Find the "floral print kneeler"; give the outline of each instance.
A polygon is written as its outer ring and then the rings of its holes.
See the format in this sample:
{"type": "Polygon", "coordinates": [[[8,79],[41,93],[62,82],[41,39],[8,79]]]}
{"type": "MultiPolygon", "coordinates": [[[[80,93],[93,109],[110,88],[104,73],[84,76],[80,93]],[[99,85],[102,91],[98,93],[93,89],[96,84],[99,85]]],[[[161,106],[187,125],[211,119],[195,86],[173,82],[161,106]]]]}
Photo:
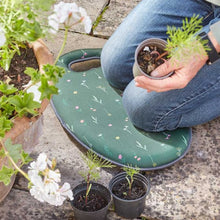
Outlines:
{"type": "Polygon", "coordinates": [[[60,80],[58,84],[59,94],[52,97],[52,105],[55,112],[62,125],[67,131],[72,136],[81,143],[84,147],[93,149],[99,156],[111,160],[113,163],[124,166],[130,165],[137,166],[142,170],[151,170],[163,168],[171,165],[183,157],[186,153],[190,145],[191,135],[191,128],[183,128],[173,131],[169,131],[157,133],[150,133],[141,131],[133,126],[125,112],[122,105],[121,94],[110,86],[103,76],[101,66],[80,72],[73,71],[70,67],[71,63],[79,62],[95,58],[96,59],[100,57],[101,49],[84,49],[70,52],[61,57],[58,64],[66,69],[66,74],[60,80]]]}

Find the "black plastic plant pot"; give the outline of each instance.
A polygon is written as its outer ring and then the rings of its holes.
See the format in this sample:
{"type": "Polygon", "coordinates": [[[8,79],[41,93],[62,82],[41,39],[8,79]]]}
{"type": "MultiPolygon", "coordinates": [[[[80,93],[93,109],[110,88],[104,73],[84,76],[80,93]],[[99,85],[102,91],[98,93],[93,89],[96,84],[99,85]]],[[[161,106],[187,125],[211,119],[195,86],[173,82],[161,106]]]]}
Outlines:
{"type": "Polygon", "coordinates": [[[134,181],[136,181],[143,185],[145,192],[141,197],[133,200],[128,200],[120,198],[113,193],[114,186],[115,186],[121,182],[126,180],[126,172],[123,172],[118,174],[111,179],[109,183],[109,188],[112,195],[115,209],[115,212],[120,216],[126,218],[130,218],[128,219],[139,217],[143,211],[145,207],[145,203],[146,197],[149,193],[150,189],[150,182],[148,178],[141,174],[135,174],[134,177],[134,181]]]}
{"type": "Polygon", "coordinates": [[[138,63],[138,56],[141,51],[146,47],[153,46],[155,46],[160,49],[163,50],[165,49],[167,42],[165,40],[157,38],[150,38],[141,42],[136,49],[135,54],[135,61],[133,67],[133,73],[134,77],[141,75],[144,75],[152,79],[162,79],[166,78],[170,76],[174,73],[173,71],[166,75],[161,77],[152,76],[148,74],[143,71],[138,63]]]}
{"type": "Polygon", "coordinates": [[[96,211],[86,211],[76,208],[76,198],[80,195],[85,195],[86,191],[86,183],[85,183],[77,185],[73,190],[74,201],[70,201],[74,211],[74,216],[76,220],[105,220],[106,218],[108,209],[111,202],[111,194],[108,188],[107,188],[101,184],[97,183],[92,183],[92,185],[91,189],[89,193],[93,193],[94,192],[96,193],[104,199],[106,203],[106,206],[96,211]]]}

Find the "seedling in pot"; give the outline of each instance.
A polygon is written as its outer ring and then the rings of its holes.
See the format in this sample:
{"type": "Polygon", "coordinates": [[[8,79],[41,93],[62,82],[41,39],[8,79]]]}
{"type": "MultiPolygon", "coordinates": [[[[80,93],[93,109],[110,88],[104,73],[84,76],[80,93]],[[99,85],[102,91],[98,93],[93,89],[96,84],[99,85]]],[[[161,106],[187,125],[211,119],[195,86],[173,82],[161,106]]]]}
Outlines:
{"type": "Polygon", "coordinates": [[[82,157],[88,168],[86,171],[81,171],[79,172],[82,177],[84,177],[85,180],[87,185],[86,189],[85,200],[85,205],[87,205],[89,195],[92,185],[91,181],[97,181],[100,177],[100,168],[112,168],[115,166],[113,165],[112,165],[110,161],[106,160],[104,160],[101,158],[91,150],[88,150],[86,156],[82,154],[82,157]]]}
{"type": "MultiPolygon", "coordinates": [[[[129,197],[131,197],[132,186],[134,181],[134,175],[139,173],[140,169],[137,167],[127,166],[129,167],[123,167],[123,169],[126,173],[127,174],[126,177],[125,177],[128,183],[129,190],[128,193],[129,197]]],[[[123,193],[126,194],[126,192],[123,193]]]]}
{"type": "Polygon", "coordinates": [[[190,60],[192,56],[196,55],[197,56],[202,57],[206,55],[206,51],[209,51],[210,49],[207,44],[207,40],[203,40],[197,33],[202,29],[202,18],[198,19],[199,15],[195,16],[194,14],[189,21],[186,17],[184,21],[183,20],[181,28],[177,28],[173,26],[172,27],[168,26],[167,28],[167,32],[168,36],[167,43],[165,50],[166,52],[163,54],[167,54],[168,58],[172,58],[174,61],[174,58],[177,62],[181,62],[182,64],[186,63],[190,60]]]}
{"type": "Polygon", "coordinates": [[[136,61],[139,66],[139,71],[137,67],[134,68],[134,75],[140,75],[140,69],[145,76],[151,76],[151,72],[164,62],[167,62],[168,59],[172,59],[171,60],[172,65],[183,65],[188,62],[191,58],[193,56],[200,58],[206,55],[206,51],[209,51],[210,49],[207,45],[207,40],[202,40],[200,36],[197,34],[202,28],[202,18],[198,18],[200,15],[194,16],[189,19],[185,18],[182,23],[182,27],[178,28],[174,26],[167,26],[167,33],[168,37],[167,42],[161,39],[148,39],[142,42],[136,51],[136,61]]]}

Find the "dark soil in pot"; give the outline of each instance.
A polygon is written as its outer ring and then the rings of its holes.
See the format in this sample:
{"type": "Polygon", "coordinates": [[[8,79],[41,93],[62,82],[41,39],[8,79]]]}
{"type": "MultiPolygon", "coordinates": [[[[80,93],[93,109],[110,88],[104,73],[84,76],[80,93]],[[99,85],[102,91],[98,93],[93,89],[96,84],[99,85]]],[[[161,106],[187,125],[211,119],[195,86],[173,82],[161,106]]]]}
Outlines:
{"type": "Polygon", "coordinates": [[[144,46],[140,51],[137,56],[137,61],[142,71],[149,75],[151,75],[151,72],[155,69],[160,65],[164,63],[167,59],[167,55],[163,53],[166,53],[163,49],[159,48],[156,46],[152,45],[149,46],[144,46]]]}
{"type": "Polygon", "coordinates": [[[76,220],[105,220],[107,214],[108,208],[111,202],[111,194],[108,188],[107,188],[101,184],[97,183],[93,183],[88,196],[87,204],[85,204],[85,199],[87,184],[83,183],[84,184],[80,184],[73,188],[73,192],[74,200],[70,202],[72,206],[74,211],[74,216],[76,220]]]}
{"type": "MultiPolygon", "coordinates": [[[[20,55],[16,54],[15,55],[12,60],[9,70],[7,71],[0,67],[0,81],[7,82],[9,82],[9,84],[14,84],[15,87],[20,90],[23,90],[23,86],[27,84],[30,80],[30,76],[26,75],[24,72],[26,68],[27,67],[31,67],[35,69],[38,69],[38,64],[32,48],[29,48],[27,45],[27,48],[21,48],[20,50],[21,54],[20,55]]],[[[0,95],[1,97],[1,92],[0,95]]]]}
{"type": "Polygon", "coordinates": [[[126,179],[117,183],[113,186],[112,191],[115,195],[116,196],[122,199],[130,200],[134,200],[139,198],[143,196],[146,192],[146,188],[144,184],[139,181],[135,180],[134,181],[132,185],[132,188],[130,192],[129,190],[129,186],[127,181],[126,179]]]}
{"type": "Polygon", "coordinates": [[[73,205],[78,209],[85,211],[89,211],[90,212],[99,210],[107,206],[108,202],[98,191],[92,190],[91,190],[88,197],[87,204],[85,202],[85,191],[82,192],[78,194],[74,197],[73,205]]]}

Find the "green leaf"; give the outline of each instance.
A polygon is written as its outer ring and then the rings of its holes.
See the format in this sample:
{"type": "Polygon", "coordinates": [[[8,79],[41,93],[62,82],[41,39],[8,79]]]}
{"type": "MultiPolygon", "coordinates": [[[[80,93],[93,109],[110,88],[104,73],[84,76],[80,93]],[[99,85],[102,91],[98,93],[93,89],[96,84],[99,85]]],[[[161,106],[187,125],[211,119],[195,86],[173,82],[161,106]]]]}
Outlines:
{"type": "Polygon", "coordinates": [[[20,117],[28,113],[32,114],[33,115],[37,115],[37,111],[34,111],[39,108],[40,108],[40,103],[37,102],[33,100],[34,98],[34,94],[32,93],[26,93],[22,94],[16,95],[9,99],[9,103],[11,103],[14,107],[15,105],[15,109],[19,116],[20,117]]]}
{"type": "Polygon", "coordinates": [[[41,25],[36,21],[33,23],[27,23],[26,21],[25,27],[24,27],[26,31],[25,34],[27,38],[27,39],[29,42],[33,42],[40,38],[42,36],[42,32],[41,25]]]}
{"type": "Polygon", "coordinates": [[[9,153],[10,157],[12,158],[15,163],[17,163],[21,158],[21,154],[23,150],[22,149],[22,145],[20,144],[15,144],[13,145],[11,141],[11,139],[7,139],[4,143],[6,149],[9,153]]]}
{"type": "Polygon", "coordinates": [[[55,85],[58,81],[60,76],[61,78],[65,72],[65,69],[62,67],[52,65],[48,64],[47,64],[43,66],[43,69],[45,73],[46,77],[48,81],[52,81],[55,85]]]}
{"type": "Polygon", "coordinates": [[[0,82],[0,92],[1,92],[6,95],[9,95],[14,93],[18,91],[17,88],[16,88],[12,85],[7,84],[1,81],[0,82]]]}
{"type": "Polygon", "coordinates": [[[4,137],[5,133],[5,132],[10,130],[12,126],[12,122],[10,120],[6,119],[6,118],[5,116],[1,116],[0,119],[0,138],[4,137]]]}
{"type": "Polygon", "coordinates": [[[41,75],[40,71],[37,70],[33,68],[29,67],[28,66],[24,72],[26,74],[30,76],[31,77],[31,81],[33,81],[33,83],[39,82],[41,77],[41,75]]]}
{"type": "Polygon", "coordinates": [[[1,107],[0,112],[0,116],[6,116],[4,117],[8,118],[13,114],[14,108],[11,104],[8,103],[8,98],[6,96],[2,96],[0,99],[0,105],[1,107]]]}
{"type": "Polygon", "coordinates": [[[28,155],[30,154],[23,152],[25,151],[22,151],[21,156],[22,162],[23,164],[27,164],[32,161],[32,158],[28,155]]]}
{"type": "Polygon", "coordinates": [[[3,158],[5,157],[5,154],[4,149],[1,149],[0,152],[0,157],[3,158]]]}
{"type": "Polygon", "coordinates": [[[49,85],[47,80],[46,77],[42,76],[41,81],[41,85],[38,90],[41,92],[41,96],[40,99],[42,100],[46,98],[49,99],[51,98],[51,95],[56,94],[58,94],[58,90],[55,86],[51,85],[49,85]]]}
{"type": "Polygon", "coordinates": [[[11,181],[11,175],[12,177],[15,173],[15,171],[11,168],[9,168],[5,166],[4,165],[0,171],[0,182],[2,182],[6,185],[9,185],[11,181]]]}

